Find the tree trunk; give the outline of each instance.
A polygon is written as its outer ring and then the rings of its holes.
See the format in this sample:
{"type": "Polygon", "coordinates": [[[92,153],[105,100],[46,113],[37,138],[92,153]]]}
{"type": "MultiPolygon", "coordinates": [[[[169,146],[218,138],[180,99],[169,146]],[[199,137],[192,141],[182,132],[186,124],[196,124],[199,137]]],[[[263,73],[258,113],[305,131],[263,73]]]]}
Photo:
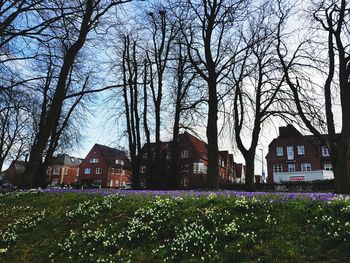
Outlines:
{"type": "Polygon", "coordinates": [[[52,103],[47,113],[45,122],[37,134],[37,140],[32,147],[30,153],[30,157],[25,170],[25,179],[27,187],[33,187],[37,186],[35,183],[35,178],[40,176],[39,172],[41,163],[42,163],[43,153],[46,147],[52,131],[55,125],[59,120],[64,99],[65,99],[66,89],[66,85],[69,73],[73,65],[76,56],[85,43],[87,35],[89,31],[90,21],[93,13],[94,5],[94,0],[88,0],[86,4],[86,10],[82,21],[78,39],[76,41],[67,51],[64,57],[63,65],[62,65],[52,103]]]}
{"type": "Polygon", "coordinates": [[[245,190],[249,192],[253,192],[257,190],[256,189],[254,181],[255,171],[254,172],[255,150],[254,153],[250,152],[244,156],[246,164],[245,181],[245,190]]]}
{"type": "Polygon", "coordinates": [[[218,164],[219,160],[218,139],[217,122],[218,106],[216,84],[216,80],[208,82],[209,98],[209,105],[207,126],[208,156],[208,166],[207,175],[208,187],[213,190],[218,189],[218,176],[219,166],[218,164]]]}

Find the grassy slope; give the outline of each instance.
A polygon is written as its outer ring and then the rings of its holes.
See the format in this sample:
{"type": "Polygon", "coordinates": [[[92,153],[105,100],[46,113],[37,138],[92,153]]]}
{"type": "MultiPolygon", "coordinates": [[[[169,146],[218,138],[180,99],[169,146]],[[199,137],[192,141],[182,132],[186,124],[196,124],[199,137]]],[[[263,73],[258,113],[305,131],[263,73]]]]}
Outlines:
{"type": "Polygon", "coordinates": [[[120,200],[112,200],[112,209],[97,208],[96,218],[84,212],[102,202],[103,197],[95,195],[67,193],[65,194],[29,194],[16,197],[10,196],[0,197],[0,211],[6,211],[14,207],[32,206],[4,217],[0,214],[0,231],[4,232],[12,221],[46,209],[46,217],[34,227],[20,232],[17,240],[11,244],[7,252],[0,255],[0,262],[48,262],[51,256],[55,262],[95,262],[99,258],[107,258],[110,253],[114,262],[156,262],[168,257],[168,262],[197,262],[203,256],[204,262],[350,262],[350,246],[348,241],[344,240],[350,233],[341,233],[339,238],[324,234],[333,231],[326,226],[338,220],[340,226],[349,221],[349,213],[340,213],[341,208],[350,205],[342,203],[330,206],[318,201],[309,201],[291,200],[287,203],[253,202],[248,201],[240,202],[234,197],[186,198],[182,200],[173,200],[169,203],[157,202],[154,197],[134,196],[124,197],[120,200]],[[77,204],[93,198],[95,203],[83,207],[82,212],[75,212],[74,216],[67,218],[66,211],[77,211],[77,204]],[[57,244],[62,243],[70,236],[70,230],[74,230],[76,234],[64,249],[57,244]],[[225,230],[219,233],[218,229],[235,221],[236,230],[225,230]],[[184,233],[194,231],[197,225],[205,226],[203,231],[193,232],[193,236],[180,235],[184,233]],[[142,224],[128,224],[132,219],[138,218],[142,224]],[[327,223],[327,219],[320,219],[323,215],[332,216],[332,221],[327,223]],[[184,244],[185,248],[172,242],[175,238],[184,244]],[[104,240],[118,240],[112,244],[103,245],[104,240]],[[98,235],[103,228],[108,230],[98,238],[91,238],[98,235]],[[146,208],[136,215],[133,214],[140,208],[146,208]],[[88,232],[97,230],[96,234],[89,236],[88,232]],[[210,249],[210,244],[216,242],[214,249],[210,249]],[[78,252],[84,253],[87,252],[82,259],[78,252]],[[195,236],[202,236],[203,240],[198,240],[195,236]],[[117,235],[121,233],[125,233],[123,237],[117,235]],[[168,243],[164,248],[160,245],[168,243]],[[176,247],[173,252],[170,247],[176,247]],[[129,229],[134,228],[136,233],[129,229]]]}

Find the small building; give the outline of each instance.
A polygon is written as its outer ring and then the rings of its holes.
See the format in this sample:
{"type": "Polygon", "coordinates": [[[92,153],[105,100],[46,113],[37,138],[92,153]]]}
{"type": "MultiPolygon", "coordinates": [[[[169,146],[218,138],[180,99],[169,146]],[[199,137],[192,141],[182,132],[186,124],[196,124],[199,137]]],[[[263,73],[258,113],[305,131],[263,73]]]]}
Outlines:
{"type": "Polygon", "coordinates": [[[21,161],[17,160],[18,161],[13,161],[6,171],[5,170],[2,174],[3,176],[3,180],[11,184],[20,188],[24,187],[24,178],[23,178],[25,170],[25,165],[26,165],[25,161],[21,161]]]}
{"type": "Polygon", "coordinates": [[[234,163],[234,183],[239,183],[244,184],[245,182],[245,171],[246,169],[244,164],[240,163],[234,163]]]}
{"type": "Polygon", "coordinates": [[[266,157],[268,170],[268,183],[279,183],[287,181],[306,181],[332,179],[334,178],[332,170],[332,165],[330,153],[327,147],[320,142],[314,135],[303,135],[292,125],[290,124],[285,127],[279,127],[279,136],[273,140],[269,145],[269,150],[266,157]]]}
{"type": "Polygon", "coordinates": [[[131,184],[131,164],[129,159],[124,151],[123,151],[99,144],[95,144],[80,165],[79,172],[79,177],[78,182],[87,187],[100,187],[105,188],[109,187],[114,188],[124,188],[126,184],[131,184]]]}
{"type": "Polygon", "coordinates": [[[71,156],[67,154],[61,154],[52,158],[51,162],[47,169],[47,173],[48,183],[52,185],[74,185],[78,181],[79,173],[79,167],[83,159],[71,156]]]}

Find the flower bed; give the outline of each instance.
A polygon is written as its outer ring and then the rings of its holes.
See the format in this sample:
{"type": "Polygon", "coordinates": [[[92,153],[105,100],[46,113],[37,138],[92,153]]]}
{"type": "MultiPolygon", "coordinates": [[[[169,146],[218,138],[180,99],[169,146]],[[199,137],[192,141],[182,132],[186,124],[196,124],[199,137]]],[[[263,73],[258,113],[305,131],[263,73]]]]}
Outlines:
{"type": "Polygon", "coordinates": [[[1,237],[6,237],[5,233],[10,233],[17,238],[9,240],[2,238],[0,242],[0,261],[9,262],[47,262],[47,258],[52,262],[236,262],[346,262],[350,256],[350,196],[338,195],[330,193],[252,193],[225,191],[218,192],[188,191],[130,191],[108,190],[68,190],[56,189],[40,192],[16,193],[0,195],[1,218],[7,223],[0,226],[1,237]]]}

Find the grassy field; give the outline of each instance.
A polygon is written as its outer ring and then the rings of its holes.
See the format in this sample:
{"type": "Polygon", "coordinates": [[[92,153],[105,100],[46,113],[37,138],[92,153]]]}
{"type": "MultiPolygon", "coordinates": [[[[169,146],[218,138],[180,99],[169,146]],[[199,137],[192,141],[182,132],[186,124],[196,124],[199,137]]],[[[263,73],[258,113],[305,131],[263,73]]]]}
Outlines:
{"type": "Polygon", "coordinates": [[[338,196],[330,194],[277,194],[226,192],[211,193],[205,192],[146,192],[128,191],[124,192],[95,190],[82,192],[78,191],[19,192],[0,195],[0,262],[201,262],[350,262],[350,196],[338,196]]]}

